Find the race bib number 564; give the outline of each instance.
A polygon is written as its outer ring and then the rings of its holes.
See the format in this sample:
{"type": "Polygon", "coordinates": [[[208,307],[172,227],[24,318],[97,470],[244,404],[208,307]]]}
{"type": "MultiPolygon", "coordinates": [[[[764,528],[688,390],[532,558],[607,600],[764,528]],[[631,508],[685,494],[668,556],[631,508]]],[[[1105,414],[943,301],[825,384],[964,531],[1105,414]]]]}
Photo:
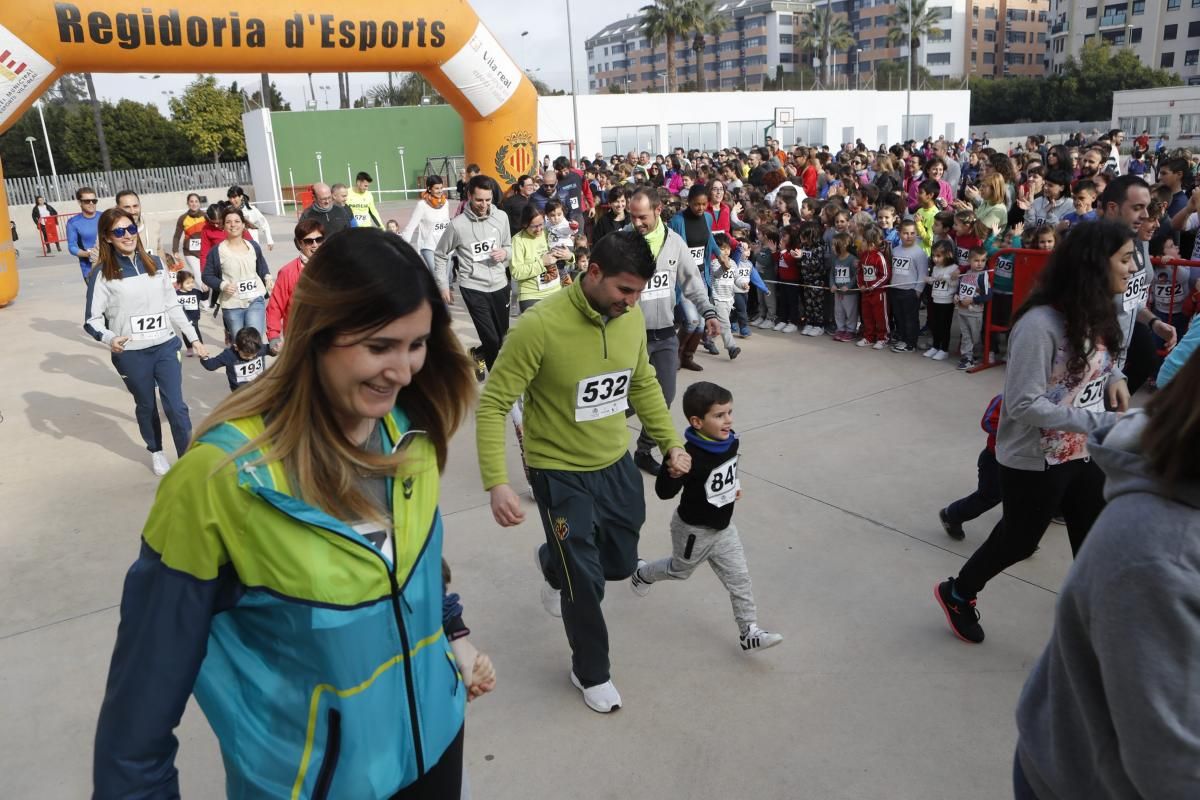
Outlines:
{"type": "Polygon", "coordinates": [[[576,422],[597,420],[623,412],[628,408],[628,395],[632,370],[626,370],[598,375],[582,379],[578,382],[575,412],[576,422]]]}

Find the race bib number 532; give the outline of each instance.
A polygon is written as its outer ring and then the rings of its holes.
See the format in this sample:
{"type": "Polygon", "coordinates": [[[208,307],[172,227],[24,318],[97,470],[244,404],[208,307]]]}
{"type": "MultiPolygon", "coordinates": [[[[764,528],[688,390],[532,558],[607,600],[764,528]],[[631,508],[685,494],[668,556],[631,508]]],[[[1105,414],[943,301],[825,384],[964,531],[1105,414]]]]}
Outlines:
{"type": "Polygon", "coordinates": [[[626,370],[598,375],[582,379],[578,382],[575,412],[576,422],[597,420],[623,412],[628,408],[628,395],[632,370],[626,370]]]}

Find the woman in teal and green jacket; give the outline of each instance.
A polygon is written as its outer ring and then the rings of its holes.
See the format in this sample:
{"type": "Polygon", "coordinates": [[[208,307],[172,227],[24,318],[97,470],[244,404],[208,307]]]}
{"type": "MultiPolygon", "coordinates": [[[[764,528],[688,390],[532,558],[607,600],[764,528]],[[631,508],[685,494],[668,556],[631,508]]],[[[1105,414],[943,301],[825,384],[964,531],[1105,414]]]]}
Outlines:
{"type": "Polygon", "coordinates": [[[294,294],[287,349],[253,385],[223,401],[199,430],[190,449],[164,478],[142,534],[141,553],[126,577],[118,634],[97,730],[94,763],[95,798],[178,797],[175,728],[193,692],[222,746],[228,798],[395,798],[459,796],[465,700],[492,687],[491,676],[480,680],[455,596],[445,597],[441,559],[443,530],[436,501],[449,439],[466,415],[475,390],[472,367],[453,333],[436,285],[419,256],[405,242],[378,229],[354,229],[330,238],[303,271],[294,294]]]}

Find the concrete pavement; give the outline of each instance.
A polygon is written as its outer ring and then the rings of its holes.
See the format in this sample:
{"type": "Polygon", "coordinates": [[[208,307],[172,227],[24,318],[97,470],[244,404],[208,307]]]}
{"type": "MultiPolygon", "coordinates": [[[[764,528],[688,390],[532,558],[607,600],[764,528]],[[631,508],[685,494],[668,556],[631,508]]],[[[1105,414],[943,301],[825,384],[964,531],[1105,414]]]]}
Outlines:
{"type": "MultiPolygon", "coordinates": [[[[788,798],[843,799],[1009,798],[1015,699],[1050,630],[1055,593],[1071,560],[1064,529],[1052,526],[1038,555],[996,579],[979,598],[988,642],[973,648],[953,639],[932,596],[934,582],[954,573],[992,527],[997,511],[970,525],[966,542],[952,542],[937,524],[937,508],[974,488],[976,455],[985,442],[977,420],[1003,381],[1000,369],[968,377],[947,362],[756,330],[737,362],[700,353],[705,372],[680,375],[720,382],[734,391],[744,496],[734,516],[745,542],[762,625],[787,636],[782,646],[750,656],[740,652],[727,596],[708,569],[686,582],[656,585],[644,600],[611,583],[605,605],[612,643],[613,677],[627,705],[607,718],[589,711],[568,679],[569,653],[560,622],[542,611],[529,551],[543,536],[535,514],[515,530],[495,526],[481,487],[470,425],[454,439],[442,496],[447,553],[476,643],[498,666],[499,687],[468,710],[467,766],[475,798],[788,798]]],[[[0,356],[0,450],[6,455],[0,486],[0,768],[7,798],[78,798],[89,793],[92,737],[113,641],[124,572],[137,554],[139,533],[157,486],[133,418],[133,405],[102,348],[82,333],[83,286],[72,258],[30,258],[21,257],[22,293],[0,316],[7,346],[0,356]]],[[[194,703],[183,717],[178,761],[184,797],[222,797],[224,775],[215,741],[194,703]]],[[[195,359],[184,362],[184,391],[195,424],[228,393],[223,373],[207,373],[195,359]]],[[[648,517],[640,550],[647,559],[668,554],[671,504],[657,501],[647,478],[648,517]]],[[[293,256],[287,220],[272,219],[278,245],[267,257],[274,269],[293,256]]],[[[473,345],[473,330],[460,304],[454,308],[456,330],[473,345]]],[[[525,488],[511,434],[508,459],[516,488],[525,488]]],[[[205,316],[206,339],[219,341],[219,326],[205,316]]]]}

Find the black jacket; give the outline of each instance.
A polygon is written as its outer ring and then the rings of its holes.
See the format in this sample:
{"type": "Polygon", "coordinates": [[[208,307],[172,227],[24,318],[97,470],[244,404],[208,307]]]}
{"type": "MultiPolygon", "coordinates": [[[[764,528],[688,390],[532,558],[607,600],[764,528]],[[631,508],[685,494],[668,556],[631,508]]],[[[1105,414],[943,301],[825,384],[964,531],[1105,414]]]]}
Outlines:
{"type": "Polygon", "coordinates": [[[328,209],[320,209],[314,205],[305,209],[300,219],[313,219],[321,223],[323,227],[323,235],[327,238],[337,232],[353,227],[353,215],[348,208],[334,204],[328,209]]]}
{"type": "Polygon", "coordinates": [[[665,464],[656,479],[655,490],[660,499],[671,499],[683,489],[678,511],[681,519],[687,524],[719,530],[729,527],[732,518],[737,490],[740,486],[737,469],[738,440],[735,433],[724,441],[709,440],[690,428],[685,433],[685,449],[692,459],[692,467],[689,473],[679,478],[671,478],[665,464]]]}

